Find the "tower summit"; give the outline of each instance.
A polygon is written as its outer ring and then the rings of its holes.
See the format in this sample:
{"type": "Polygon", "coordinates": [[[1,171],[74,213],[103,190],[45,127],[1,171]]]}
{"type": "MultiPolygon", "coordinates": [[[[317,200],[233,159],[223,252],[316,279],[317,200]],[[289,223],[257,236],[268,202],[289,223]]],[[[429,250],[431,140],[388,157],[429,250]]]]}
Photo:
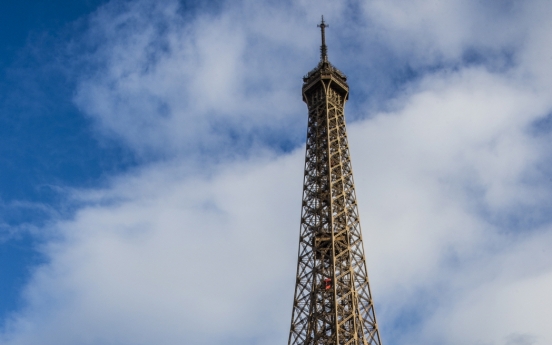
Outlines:
{"type": "Polygon", "coordinates": [[[381,345],[366,267],[344,116],[344,105],[348,99],[349,89],[346,76],[328,61],[325,34],[326,24],[322,18],[320,26],[322,36],[321,59],[318,65],[303,78],[303,99],[308,108],[308,122],[302,208],[299,243],[298,263],[290,333],[288,345],[381,345]]]}

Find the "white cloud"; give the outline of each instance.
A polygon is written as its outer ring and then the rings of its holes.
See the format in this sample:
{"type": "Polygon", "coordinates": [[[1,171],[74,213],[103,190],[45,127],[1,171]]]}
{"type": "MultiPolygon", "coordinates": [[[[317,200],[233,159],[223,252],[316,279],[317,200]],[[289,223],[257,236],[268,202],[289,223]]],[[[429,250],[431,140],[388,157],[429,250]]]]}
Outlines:
{"type": "MultiPolygon", "coordinates": [[[[552,286],[546,276],[552,274],[552,262],[542,251],[551,244],[551,228],[534,229],[526,214],[549,203],[551,197],[549,179],[539,174],[528,174],[537,170],[547,155],[527,128],[536,120],[547,114],[551,105],[548,99],[530,90],[525,90],[513,81],[480,69],[466,69],[459,72],[427,77],[404,104],[404,108],[392,114],[380,114],[373,119],[349,128],[364,229],[371,230],[374,237],[367,243],[368,257],[376,302],[382,297],[383,315],[382,328],[402,317],[415,319],[407,322],[418,326],[392,338],[399,343],[504,344],[503,339],[519,333],[535,338],[535,344],[546,344],[551,335],[544,325],[533,322],[534,316],[547,311],[541,307],[552,302],[545,294],[552,286]],[[506,302],[516,288],[523,297],[514,302],[506,302]],[[526,322],[516,322],[521,313],[526,322]],[[523,219],[516,225],[511,225],[519,218],[523,219]]],[[[547,320],[546,314],[538,319],[547,320]]]]}
{"type": "MultiPolygon", "coordinates": [[[[280,159],[243,162],[225,168],[213,178],[178,179],[180,166],[155,166],[133,177],[128,176],[119,180],[114,188],[77,196],[82,201],[87,199],[93,204],[80,210],[73,219],[59,222],[55,226],[62,239],[48,244],[44,251],[52,261],[38,269],[25,294],[30,306],[9,325],[14,341],[4,340],[8,344],[68,344],[83,343],[119,344],[123,343],[146,344],[161,342],[166,344],[189,343],[227,343],[228,338],[247,341],[255,338],[268,343],[274,325],[287,326],[295,263],[296,222],[299,218],[302,154],[298,152],[293,155],[280,159]]],[[[285,332],[277,336],[284,340],[285,332]]]]}
{"type": "Polygon", "coordinates": [[[526,16],[527,12],[540,11],[548,5],[536,2],[522,3],[513,1],[491,2],[482,2],[473,0],[463,1],[450,1],[446,2],[427,0],[406,1],[402,0],[384,1],[363,1],[363,10],[366,17],[376,24],[376,30],[393,48],[395,52],[408,55],[410,63],[414,65],[425,65],[430,63],[454,61],[464,56],[470,49],[481,50],[486,54],[486,58],[492,57],[492,54],[517,47],[526,39],[533,18],[532,13],[526,16]]]}
{"type": "Polygon", "coordinates": [[[299,118],[296,113],[303,113],[303,105],[298,95],[301,77],[316,60],[309,64],[299,57],[309,54],[316,57],[316,30],[308,30],[301,4],[296,5],[290,16],[279,7],[244,1],[226,7],[222,13],[201,13],[189,20],[178,15],[176,2],[143,5],[144,1],[128,4],[123,13],[108,6],[94,16],[88,38],[100,46],[89,59],[100,72],[84,76],[79,82],[75,99],[81,110],[95,120],[101,130],[121,138],[135,150],[173,155],[178,153],[193,154],[197,149],[218,150],[229,145],[235,149],[236,138],[232,133],[262,141],[264,133],[273,132],[281,135],[297,126],[299,118]]]}

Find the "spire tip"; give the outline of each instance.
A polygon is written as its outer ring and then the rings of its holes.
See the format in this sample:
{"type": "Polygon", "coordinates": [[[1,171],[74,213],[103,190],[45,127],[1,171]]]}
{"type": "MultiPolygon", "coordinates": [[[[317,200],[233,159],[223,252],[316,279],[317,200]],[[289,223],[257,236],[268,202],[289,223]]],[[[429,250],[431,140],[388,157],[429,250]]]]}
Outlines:
{"type": "Polygon", "coordinates": [[[325,28],[330,26],[325,23],[323,15],[322,14],[321,21],[321,22],[317,27],[321,28],[321,34],[322,44],[320,49],[321,53],[321,61],[327,61],[327,48],[325,40],[325,28]]]}

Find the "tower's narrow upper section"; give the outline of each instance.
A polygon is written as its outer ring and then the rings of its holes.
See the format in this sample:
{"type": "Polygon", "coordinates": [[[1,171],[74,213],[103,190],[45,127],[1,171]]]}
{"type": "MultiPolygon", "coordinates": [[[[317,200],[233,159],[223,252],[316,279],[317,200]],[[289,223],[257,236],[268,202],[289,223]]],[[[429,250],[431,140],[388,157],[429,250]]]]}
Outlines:
{"type": "Polygon", "coordinates": [[[331,64],[328,59],[325,35],[325,29],[330,26],[327,25],[322,15],[321,23],[317,26],[321,28],[321,49],[320,47],[321,56],[320,61],[316,67],[303,77],[303,92],[305,102],[306,100],[306,96],[314,90],[322,86],[325,88],[330,87],[340,94],[346,99],[348,99],[348,94],[349,88],[347,82],[347,78],[345,74],[331,64]]]}

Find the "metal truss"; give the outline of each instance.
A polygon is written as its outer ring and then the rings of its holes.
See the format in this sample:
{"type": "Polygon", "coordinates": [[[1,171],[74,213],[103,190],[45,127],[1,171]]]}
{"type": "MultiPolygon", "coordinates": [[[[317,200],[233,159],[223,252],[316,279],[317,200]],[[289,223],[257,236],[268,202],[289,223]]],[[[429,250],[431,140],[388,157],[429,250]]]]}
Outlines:
{"type": "Polygon", "coordinates": [[[326,26],[323,20],[321,24],[322,34],[321,60],[318,66],[304,77],[303,98],[309,108],[301,223],[296,284],[289,341],[288,345],[381,345],[368,278],[363,246],[344,116],[344,107],[349,91],[345,75],[328,62],[324,31],[326,26]]]}

